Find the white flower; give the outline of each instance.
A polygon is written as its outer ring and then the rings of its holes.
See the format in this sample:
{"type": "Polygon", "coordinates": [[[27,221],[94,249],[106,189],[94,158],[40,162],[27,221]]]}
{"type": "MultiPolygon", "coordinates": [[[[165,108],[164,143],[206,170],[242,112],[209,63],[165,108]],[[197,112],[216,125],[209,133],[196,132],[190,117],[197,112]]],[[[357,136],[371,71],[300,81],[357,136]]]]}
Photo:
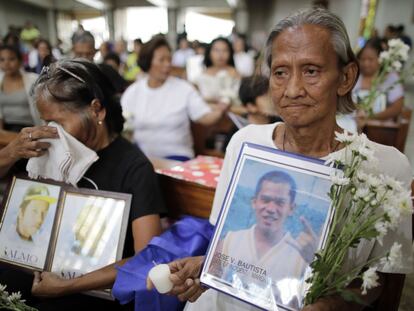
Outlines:
{"type": "Polygon", "coordinates": [[[397,60],[395,61],[393,61],[391,65],[391,68],[395,71],[399,72],[401,70],[402,66],[401,62],[397,60]]]}
{"type": "Polygon", "coordinates": [[[368,290],[375,287],[379,285],[378,280],[379,278],[376,272],[376,267],[370,267],[369,269],[364,272],[362,277],[363,281],[363,283],[361,287],[362,289],[362,293],[363,295],[367,294],[367,290],[368,290]]]}
{"type": "Polygon", "coordinates": [[[381,179],[371,174],[370,173],[367,177],[366,182],[368,183],[369,187],[375,188],[375,189],[379,187],[380,186],[382,182],[381,179]]]}
{"type": "Polygon", "coordinates": [[[349,184],[350,183],[350,179],[346,177],[344,177],[344,173],[342,171],[338,171],[334,173],[333,172],[330,177],[333,184],[340,186],[344,186],[349,184]]]}
{"type": "Polygon", "coordinates": [[[386,223],[382,221],[377,221],[379,222],[375,223],[375,228],[378,233],[377,240],[382,247],[383,244],[383,238],[386,234],[388,230],[386,223]]]}
{"type": "Polygon", "coordinates": [[[355,197],[358,199],[363,199],[368,198],[368,197],[370,193],[370,192],[369,188],[365,187],[360,187],[362,188],[358,188],[355,194],[355,197]]]}
{"type": "Polygon", "coordinates": [[[402,245],[396,242],[394,242],[387,257],[381,259],[380,262],[383,266],[383,269],[385,270],[394,269],[392,268],[400,267],[402,262],[402,250],[401,252],[402,245]]]}
{"type": "Polygon", "coordinates": [[[351,143],[357,138],[357,134],[348,132],[345,129],[343,133],[341,133],[336,131],[335,134],[335,139],[339,142],[346,143],[351,143]]]}
{"type": "Polygon", "coordinates": [[[0,284],[0,293],[5,291],[5,290],[7,286],[5,285],[0,284]]]}
{"type": "Polygon", "coordinates": [[[21,298],[21,293],[19,292],[15,292],[11,294],[7,299],[11,302],[19,301],[21,298]]]}
{"type": "Polygon", "coordinates": [[[382,64],[382,63],[390,58],[390,53],[388,51],[384,51],[380,53],[379,58],[380,63],[382,64]]]}
{"type": "Polygon", "coordinates": [[[403,189],[402,183],[393,178],[389,176],[384,176],[384,182],[386,186],[395,191],[396,191],[400,192],[404,190],[403,189]]]}
{"type": "Polygon", "coordinates": [[[399,200],[398,205],[401,212],[403,214],[408,216],[413,214],[413,208],[412,204],[411,191],[404,191],[404,192],[398,194],[399,200]]]}
{"type": "Polygon", "coordinates": [[[366,182],[368,178],[368,175],[361,170],[358,170],[356,174],[356,177],[359,182],[362,183],[366,182]]]}
{"type": "Polygon", "coordinates": [[[325,165],[332,165],[337,163],[342,164],[342,165],[347,164],[346,161],[345,152],[341,150],[334,152],[329,154],[325,162],[325,165]]]}
{"type": "Polygon", "coordinates": [[[390,227],[394,229],[398,226],[399,223],[401,218],[400,219],[401,214],[399,209],[398,206],[397,206],[393,204],[387,203],[383,205],[383,208],[390,220],[390,227]]]}

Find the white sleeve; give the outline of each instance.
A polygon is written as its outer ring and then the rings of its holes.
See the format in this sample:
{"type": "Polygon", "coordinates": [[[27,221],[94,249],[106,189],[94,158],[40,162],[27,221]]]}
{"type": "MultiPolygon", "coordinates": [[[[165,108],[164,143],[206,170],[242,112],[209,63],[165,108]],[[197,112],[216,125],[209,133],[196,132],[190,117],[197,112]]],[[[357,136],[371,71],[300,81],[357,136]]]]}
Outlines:
{"type": "Polygon", "coordinates": [[[192,85],[189,85],[190,89],[191,88],[187,96],[187,108],[188,114],[191,120],[194,121],[198,120],[200,118],[206,114],[211,112],[211,109],[198,92],[192,85]]]}
{"type": "Polygon", "coordinates": [[[136,101],[134,99],[134,91],[136,87],[136,84],[134,83],[126,89],[122,96],[120,100],[122,108],[124,114],[127,113],[134,113],[134,109],[132,108],[136,105],[136,101]]]}
{"type": "Polygon", "coordinates": [[[212,225],[215,225],[217,221],[227,191],[237,159],[240,147],[240,143],[236,134],[236,138],[234,135],[227,146],[224,160],[216,190],[212,208],[209,220],[212,225]]]}

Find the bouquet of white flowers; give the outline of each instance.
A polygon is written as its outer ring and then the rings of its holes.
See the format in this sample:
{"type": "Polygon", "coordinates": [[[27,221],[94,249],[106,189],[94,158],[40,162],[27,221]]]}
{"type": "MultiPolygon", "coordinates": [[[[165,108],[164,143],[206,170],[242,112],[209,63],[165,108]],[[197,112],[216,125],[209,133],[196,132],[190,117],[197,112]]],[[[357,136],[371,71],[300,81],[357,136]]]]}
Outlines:
{"type": "MultiPolygon", "coordinates": [[[[388,50],[381,52],[379,57],[380,67],[378,74],[374,80],[367,96],[357,99],[358,107],[365,111],[369,115],[373,115],[373,107],[376,99],[383,94],[385,94],[397,84],[403,82],[405,78],[404,76],[400,75],[400,79],[383,91],[380,87],[384,82],[390,72],[394,72],[401,73],[404,62],[407,60],[408,56],[409,46],[399,39],[392,39],[388,41],[388,50]]],[[[412,75],[412,69],[407,71],[406,75],[412,75]]]]}
{"type": "Polygon", "coordinates": [[[25,300],[23,300],[22,301],[20,292],[10,294],[5,290],[6,286],[0,284],[0,309],[3,310],[24,311],[37,311],[37,309],[30,307],[25,304],[25,300]]]}
{"type": "Polygon", "coordinates": [[[334,209],[334,213],[328,237],[322,250],[316,254],[315,259],[311,264],[312,274],[307,281],[310,285],[305,298],[305,304],[312,304],[320,297],[338,294],[347,300],[359,301],[358,296],[346,289],[347,285],[354,280],[358,279],[362,280],[362,294],[365,294],[367,290],[378,285],[377,267],[380,266],[386,269],[392,266],[399,266],[401,259],[401,245],[395,242],[390,250],[380,258],[375,258],[346,272],[342,271],[344,261],[348,253],[352,248],[356,248],[362,239],[371,240],[376,239],[382,246],[382,241],[388,230],[397,228],[402,218],[412,214],[411,192],[404,189],[399,181],[381,174],[370,174],[364,173],[368,164],[371,168],[377,161],[365,135],[350,134],[346,132],[342,134],[336,132],[336,139],[345,144],[345,148],[330,155],[327,163],[338,168],[337,173],[331,177],[333,184],[329,193],[334,209]]]}

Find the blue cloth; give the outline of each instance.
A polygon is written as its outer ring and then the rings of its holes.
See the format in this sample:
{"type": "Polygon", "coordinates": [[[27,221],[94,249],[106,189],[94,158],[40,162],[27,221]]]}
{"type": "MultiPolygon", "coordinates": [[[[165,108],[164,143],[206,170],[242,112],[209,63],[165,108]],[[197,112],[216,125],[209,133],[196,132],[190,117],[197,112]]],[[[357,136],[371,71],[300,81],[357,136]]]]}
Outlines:
{"type": "Polygon", "coordinates": [[[190,160],[192,158],[190,158],[186,156],[174,155],[169,155],[171,156],[167,156],[166,159],[178,161],[183,162],[190,160]]]}
{"type": "Polygon", "coordinates": [[[158,264],[163,263],[167,263],[181,258],[204,255],[207,249],[208,245],[213,233],[214,227],[205,219],[186,216],[171,226],[171,228],[158,237],[154,237],[149,243],[147,247],[122,266],[117,268],[117,277],[111,293],[119,300],[121,304],[125,304],[135,299],[135,311],[169,311],[182,310],[185,305],[176,298],[177,297],[159,294],[154,288],[151,292],[146,289],[146,280],[149,270],[154,266],[153,261],[158,264]]]}

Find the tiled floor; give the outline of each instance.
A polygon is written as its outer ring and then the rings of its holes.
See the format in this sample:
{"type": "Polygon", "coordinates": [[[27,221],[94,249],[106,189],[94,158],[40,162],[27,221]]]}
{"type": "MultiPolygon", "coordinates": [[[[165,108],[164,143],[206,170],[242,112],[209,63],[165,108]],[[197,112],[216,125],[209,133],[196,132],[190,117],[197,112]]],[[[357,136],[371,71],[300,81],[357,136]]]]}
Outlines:
{"type": "MultiPolygon", "coordinates": [[[[401,300],[400,305],[399,311],[414,311],[414,273],[412,273],[407,276],[405,283],[404,289],[401,300]]],[[[410,129],[405,150],[405,153],[409,159],[411,166],[413,169],[413,177],[414,175],[414,115],[411,119],[410,129]]],[[[406,103],[411,104],[411,108],[414,109],[414,84],[407,86],[406,103]]]]}

